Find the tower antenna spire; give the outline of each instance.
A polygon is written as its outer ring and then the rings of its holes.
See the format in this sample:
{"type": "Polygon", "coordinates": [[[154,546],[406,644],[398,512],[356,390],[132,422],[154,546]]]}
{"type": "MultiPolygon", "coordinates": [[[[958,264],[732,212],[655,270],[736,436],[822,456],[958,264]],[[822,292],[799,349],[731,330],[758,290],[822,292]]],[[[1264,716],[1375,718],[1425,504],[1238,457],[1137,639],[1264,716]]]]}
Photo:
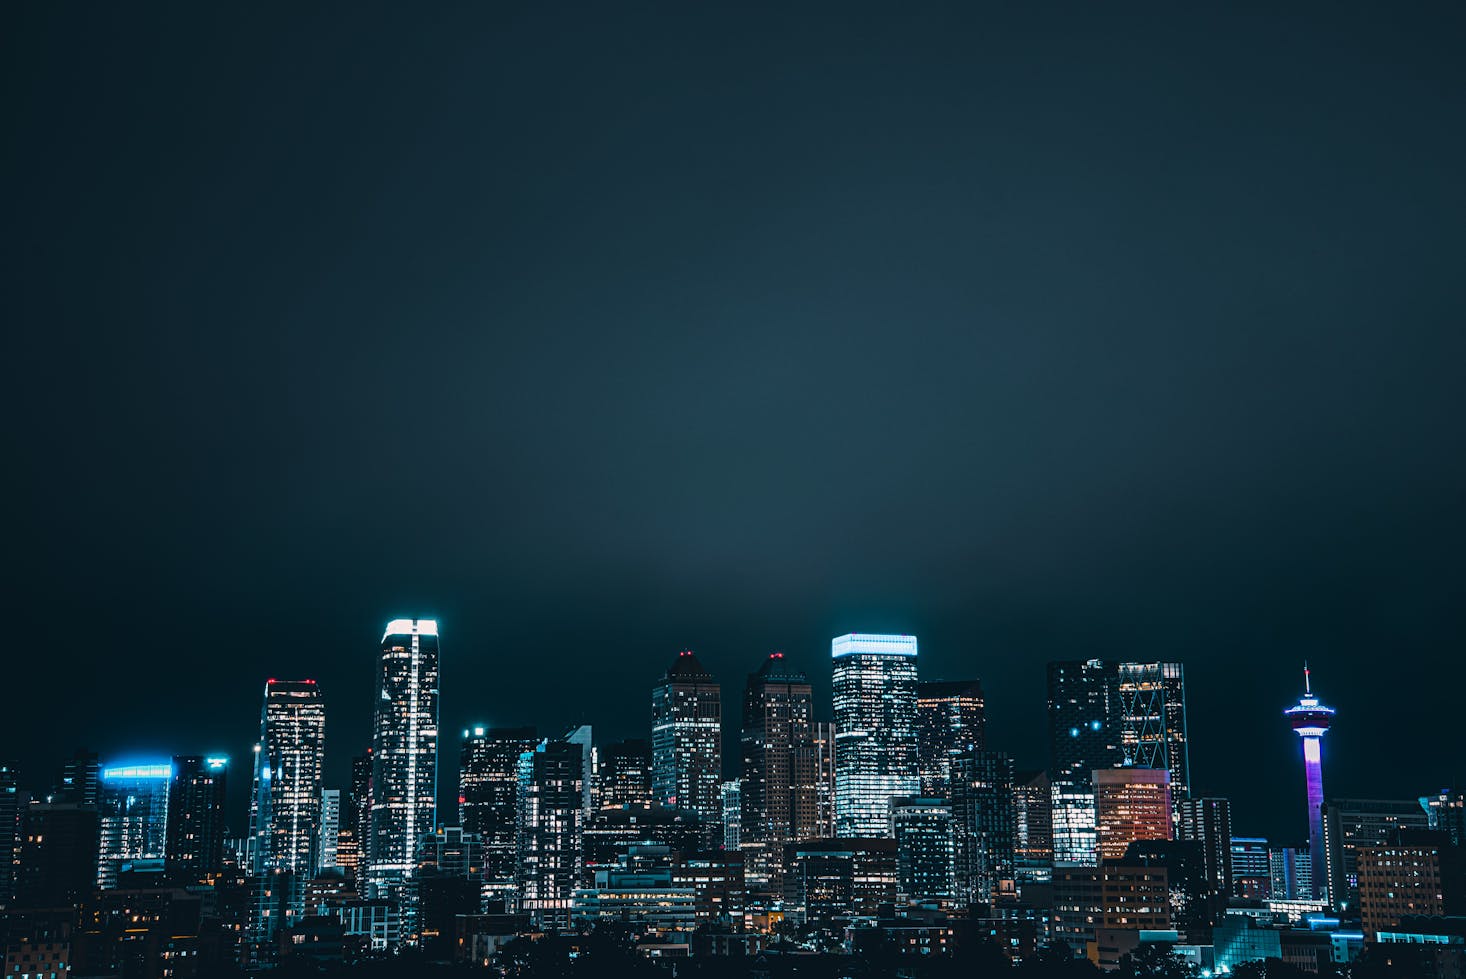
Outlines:
{"type": "Polygon", "coordinates": [[[1306,695],[1311,695],[1311,672],[1307,661],[1305,660],[1304,666],[1305,682],[1305,691],[1306,695]]]}

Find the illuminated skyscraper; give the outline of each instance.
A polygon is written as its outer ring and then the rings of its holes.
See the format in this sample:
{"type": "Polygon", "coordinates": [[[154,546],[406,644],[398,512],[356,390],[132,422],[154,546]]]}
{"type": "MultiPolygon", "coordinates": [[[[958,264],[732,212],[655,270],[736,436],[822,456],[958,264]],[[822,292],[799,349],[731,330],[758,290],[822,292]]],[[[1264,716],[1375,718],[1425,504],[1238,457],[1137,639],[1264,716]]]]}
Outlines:
{"type": "Polygon", "coordinates": [[[1010,896],[1014,895],[1016,880],[1015,858],[1016,840],[1015,771],[1013,757],[1002,752],[969,749],[952,754],[950,761],[950,788],[954,830],[957,895],[961,904],[990,903],[999,894],[1010,896]]]}
{"type": "Polygon", "coordinates": [[[106,767],[102,769],[99,791],[100,836],[99,841],[97,887],[110,888],[117,886],[118,873],[124,865],[145,861],[163,862],[165,856],[168,801],[173,769],[170,762],[157,762],[106,767]]]}
{"type": "Polygon", "coordinates": [[[1124,758],[1120,742],[1119,710],[1116,666],[1097,660],[1048,663],[1048,706],[1051,762],[1049,771],[1053,803],[1052,832],[1055,864],[1094,864],[1096,848],[1093,771],[1123,764],[1124,758]]]}
{"type": "Polygon", "coordinates": [[[1015,773],[1014,799],[1015,815],[1015,877],[1020,882],[1043,883],[1051,880],[1053,863],[1052,796],[1047,771],[1026,771],[1015,773]]]}
{"type": "Polygon", "coordinates": [[[1177,826],[1177,838],[1183,841],[1195,842],[1200,846],[1206,877],[1220,895],[1225,896],[1231,894],[1233,873],[1232,858],[1231,811],[1229,799],[1212,797],[1180,800],[1175,803],[1179,818],[1177,826]]]}
{"type": "Polygon", "coordinates": [[[166,842],[166,863],[170,875],[175,881],[193,883],[220,872],[223,867],[228,758],[221,756],[189,756],[174,756],[172,764],[172,782],[168,795],[166,842]]]}
{"type": "Polygon", "coordinates": [[[256,747],[255,773],[251,804],[252,870],[256,877],[275,872],[290,872],[303,879],[314,872],[317,858],[325,726],[324,704],[315,680],[286,681],[273,679],[267,681],[262,715],[260,743],[256,747]]]}
{"type": "Polygon", "coordinates": [[[818,807],[812,688],[804,673],[788,666],[781,652],[767,657],[758,672],[749,675],[744,695],[742,736],[743,772],[741,783],[742,809],[742,841],[776,844],[780,853],[784,843],[817,835],[818,807]]]}
{"type": "Polygon", "coordinates": [[[519,906],[538,926],[562,928],[568,926],[574,893],[581,880],[584,836],[584,754],[581,745],[560,739],[546,740],[520,755],[518,793],[518,872],[519,906]]]}
{"type": "Polygon", "coordinates": [[[742,778],[723,781],[721,788],[723,838],[721,842],[723,849],[735,851],[741,846],[742,818],[742,778]]]}
{"type": "Polygon", "coordinates": [[[10,762],[0,763],[0,907],[6,906],[14,898],[16,870],[19,861],[23,828],[21,821],[23,806],[23,794],[19,787],[17,766],[10,762]]]}
{"type": "Polygon", "coordinates": [[[503,902],[510,910],[516,905],[518,841],[520,757],[540,744],[533,727],[503,728],[476,726],[464,731],[460,757],[459,794],[459,822],[463,832],[473,834],[481,841],[483,857],[483,887],[486,900],[503,902]]]}
{"type": "Polygon", "coordinates": [[[722,840],[722,808],[721,705],[720,686],[690,650],[678,654],[661,682],[653,689],[653,721],[652,740],[653,762],[652,789],[656,803],[692,811],[703,823],[707,846],[714,846],[722,840]]]}
{"type": "Polygon", "coordinates": [[[1397,841],[1399,830],[1430,829],[1428,815],[1414,800],[1343,799],[1329,798],[1322,807],[1323,851],[1311,861],[1314,871],[1324,877],[1325,893],[1333,909],[1342,912],[1356,912],[1358,883],[1357,856],[1359,849],[1368,846],[1384,845],[1397,841]]]}
{"type": "Polygon", "coordinates": [[[1169,789],[1169,773],[1166,769],[1130,768],[1098,769],[1093,773],[1096,805],[1096,833],[1098,858],[1116,861],[1124,856],[1130,843],[1143,840],[1171,840],[1173,836],[1172,804],[1169,789]]]}
{"type": "Polygon", "coordinates": [[[650,741],[643,739],[632,739],[613,743],[599,750],[596,777],[596,804],[598,808],[614,809],[627,805],[643,806],[652,803],[651,776],[652,766],[650,741]]]}
{"type": "Polygon", "coordinates": [[[958,752],[972,749],[983,750],[985,746],[984,697],[980,680],[936,681],[919,682],[917,686],[917,713],[918,753],[922,795],[930,797],[949,798],[950,757],[958,752]]]}
{"type": "Polygon", "coordinates": [[[338,868],[338,852],[342,815],[342,792],[338,789],[322,789],[320,842],[318,848],[318,871],[324,872],[338,868]]]}
{"type": "Polygon", "coordinates": [[[435,829],[439,696],[439,632],[436,620],[397,619],[388,622],[381,641],[374,722],[371,827],[366,856],[368,891],[374,898],[401,898],[403,886],[412,878],[416,867],[415,850],[420,836],[435,829]]]}
{"type": "Polygon", "coordinates": [[[950,901],[957,896],[953,815],[952,804],[945,798],[899,797],[889,801],[890,834],[896,843],[898,889],[908,899],[950,901]]]}
{"type": "Polygon", "coordinates": [[[1119,663],[1117,669],[1117,684],[1120,712],[1120,742],[1125,765],[1144,768],[1165,768],[1169,771],[1171,796],[1174,802],[1189,797],[1190,791],[1184,672],[1182,663],[1119,663]]]}
{"type": "Polygon", "coordinates": [[[917,796],[920,788],[917,745],[917,640],[914,636],[851,634],[832,639],[834,717],[836,730],[836,832],[838,837],[890,837],[890,799],[901,796],[917,796]]]}
{"type": "Polygon", "coordinates": [[[831,838],[835,836],[835,795],[836,775],[835,756],[836,740],[834,724],[825,720],[814,724],[813,739],[815,754],[815,777],[817,808],[817,820],[815,830],[810,838],[816,839],[831,838]]]}
{"type": "Polygon", "coordinates": [[[1322,898],[1326,890],[1326,877],[1321,806],[1324,802],[1321,767],[1321,739],[1330,728],[1335,710],[1323,705],[1317,696],[1311,694],[1311,674],[1305,663],[1305,693],[1298,704],[1284,711],[1293,729],[1301,738],[1306,780],[1310,856],[1316,861],[1315,872],[1311,874],[1311,897],[1322,898]]]}

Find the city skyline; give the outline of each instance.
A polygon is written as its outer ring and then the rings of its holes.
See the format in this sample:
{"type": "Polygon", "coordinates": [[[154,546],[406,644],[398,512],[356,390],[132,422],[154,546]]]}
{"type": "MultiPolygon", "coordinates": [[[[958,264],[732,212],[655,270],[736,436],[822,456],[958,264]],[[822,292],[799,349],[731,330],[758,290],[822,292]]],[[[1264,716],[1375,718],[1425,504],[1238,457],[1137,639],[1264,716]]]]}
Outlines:
{"type": "MultiPolygon", "coordinates": [[[[457,725],[445,722],[438,725],[449,739],[434,748],[434,752],[443,752],[443,760],[438,762],[437,789],[434,805],[440,807],[438,823],[457,819],[461,806],[458,759],[461,744],[471,743],[473,733],[480,733],[486,729],[518,733],[527,745],[536,743],[541,737],[563,728],[568,730],[576,726],[572,723],[562,724],[556,720],[511,725],[488,723],[476,719],[462,723],[464,739],[461,743],[456,737],[457,725]],[[539,731],[539,736],[530,737],[528,732],[539,731]]],[[[1273,802],[1256,815],[1249,813],[1245,803],[1238,805],[1235,798],[1204,783],[1197,798],[1207,795],[1227,797],[1249,831],[1264,832],[1268,838],[1307,848],[1310,841],[1312,827],[1304,820],[1292,819],[1285,813],[1303,783],[1295,755],[1293,759],[1292,781],[1280,786],[1275,797],[1276,807],[1285,811],[1281,816],[1273,811],[1273,802]],[[1270,826],[1281,825],[1287,827],[1280,833],[1270,826]],[[1294,827],[1291,823],[1299,823],[1302,828],[1294,827]]],[[[1133,674],[1142,664],[1118,664],[1112,661],[1106,667],[1104,684],[1119,720],[1121,707],[1126,711],[1126,722],[1113,731],[1112,744],[1103,755],[1106,765],[1123,765],[1127,759],[1127,752],[1119,747],[1119,743],[1131,728],[1133,705],[1131,695],[1118,693],[1121,688],[1120,680],[1128,667],[1133,674]]],[[[88,757],[86,750],[92,751],[93,765],[100,771],[128,766],[171,764],[179,754],[197,750],[197,745],[175,745],[150,752],[146,750],[128,750],[113,753],[103,750],[98,753],[90,746],[81,746],[79,757],[88,757]]],[[[742,717],[735,715],[723,717],[721,728],[721,774],[725,777],[740,777],[743,773],[740,765],[741,749],[739,743],[744,734],[742,717]],[[732,756],[728,754],[730,746],[735,750],[732,756]]],[[[613,746],[627,738],[644,740],[649,752],[653,741],[653,723],[649,720],[644,729],[637,731],[633,723],[623,727],[631,733],[623,737],[619,732],[624,728],[614,722],[617,711],[608,709],[601,717],[587,719],[596,724],[598,733],[594,741],[598,747],[613,746]]],[[[231,783],[225,810],[227,825],[235,835],[241,835],[247,819],[235,813],[250,800],[250,788],[237,778],[231,783]]],[[[1025,760],[1032,758],[1036,769],[1048,770],[1052,760],[1048,751],[1038,750],[1033,744],[1012,746],[1001,740],[992,748],[1014,755],[1023,770],[1025,760]]],[[[322,771],[333,773],[345,765],[350,766],[360,761],[360,751],[365,751],[367,759],[372,757],[370,736],[363,748],[349,753],[350,758],[341,758],[347,746],[331,742],[334,747],[325,751],[322,771]]],[[[315,678],[293,680],[270,677],[266,686],[267,690],[294,690],[324,699],[323,684],[315,678]]],[[[938,685],[956,687],[974,684],[976,689],[981,690],[981,678],[931,680],[918,668],[918,679],[923,686],[938,685]]],[[[383,641],[397,632],[415,633],[417,620],[397,618],[388,622],[383,641]]],[[[433,642],[433,666],[436,673],[437,642],[439,626],[437,620],[425,619],[420,620],[433,642]]],[[[736,683],[736,677],[725,678],[704,667],[699,667],[716,687],[728,682],[730,691],[737,687],[741,698],[741,685],[736,683]]],[[[845,635],[831,640],[836,643],[864,638],[915,641],[915,637],[894,635],[882,636],[845,635]]],[[[346,791],[351,779],[335,780],[327,775],[318,775],[322,787],[346,791]]],[[[765,656],[756,666],[766,671],[770,662],[786,663],[786,656],[780,649],[765,656]]],[[[813,715],[818,722],[827,723],[833,707],[820,704],[816,697],[813,715]]],[[[817,670],[805,671],[796,661],[789,659],[787,669],[812,678],[820,676],[817,670]]],[[[695,651],[683,649],[673,659],[673,665],[695,660],[695,651]]],[[[226,765],[230,762],[230,754],[215,752],[209,756],[226,765]]],[[[1331,782],[1328,798],[1347,797],[1351,793],[1334,790],[1331,782]]],[[[335,719],[337,706],[327,699],[326,715],[335,719]]],[[[1296,712],[1294,708],[1283,712],[1284,730],[1288,726],[1286,721],[1296,712]]],[[[1093,844],[1086,842],[1076,849],[1076,853],[1089,851],[1093,844]]],[[[52,771],[71,771],[69,760],[64,767],[58,764],[52,771]]],[[[1392,793],[1402,798],[1413,798],[1412,791],[1392,793]]],[[[1450,776],[1442,775],[1442,787],[1452,784],[1450,776]]],[[[1364,795],[1391,796],[1389,792],[1375,791],[1364,795]]],[[[1300,664],[1307,672],[1310,685],[1312,673],[1307,664],[1300,664]]],[[[813,678],[812,686],[816,689],[821,685],[813,678]]],[[[30,775],[22,769],[22,781],[30,775]]],[[[48,783],[49,775],[36,784],[48,783]]],[[[1185,664],[1172,664],[1178,671],[1185,664]]],[[[242,752],[234,757],[248,757],[247,753],[242,752]]],[[[1078,666],[1083,664],[1072,662],[1064,665],[1078,666]]],[[[1054,720],[1050,717],[1045,719],[1046,725],[1054,720]]],[[[1178,795],[1175,800],[1178,804],[1183,796],[1178,795]]],[[[1342,771],[1346,772],[1350,769],[1344,764],[1342,771]]],[[[832,662],[839,663],[838,655],[832,662]]],[[[645,685],[655,687],[657,682],[645,685]]],[[[481,711],[475,718],[483,717],[481,711]]]]}

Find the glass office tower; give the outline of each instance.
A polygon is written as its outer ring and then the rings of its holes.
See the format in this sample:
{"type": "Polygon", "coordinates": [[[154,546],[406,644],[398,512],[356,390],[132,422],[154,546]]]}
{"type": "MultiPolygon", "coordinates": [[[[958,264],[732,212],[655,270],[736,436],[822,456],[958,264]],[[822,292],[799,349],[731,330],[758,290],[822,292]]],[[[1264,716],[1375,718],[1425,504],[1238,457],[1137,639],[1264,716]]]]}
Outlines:
{"type": "Polygon", "coordinates": [[[652,749],[653,755],[652,789],[656,803],[688,810],[697,816],[703,826],[705,845],[713,847],[722,841],[722,732],[721,695],[719,685],[691,651],[681,651],[653,691],[652,749]]]}
{"type": "Polygon", "coordinates": [[[920,795],[917,728],[917,640],[914,636],[852,634],[832,639],[834,721],[836,726],[835,775],[836,834],[840,837],[890,837],[890,799],[920,795]]]}
{"type": "Polygon", "coordinates": [[[370,836],[365,857],[368,892],[376,898],[398,898],[416,869],[415,849],[420,836],[435,829],[439,694],[439,629],[435,619],[399,619],[388,622],[381,641],[372,750],[373,765],[370,836]]]}
{"type": "Polygon", "coordinates": [[[325,724],[324,707],[318,684],[310,679],[293,681],[272,679],[267,681],[261,724],[261,740],[257,747],[251,810],[252,872],[256,875],[286,871],[306,878],[314,872],[318,851],[325,724]]]}
{"type": "Polygon", "coordinates": [[[1116,664],[1096,660],[1050,662],[1047,673],[1051,763],[1049,769],[1052,800],[1051,826],[1054,864],[1093,865],[1096,858],[1095,809],[1093,771],[1125,763],[1121,746],[1120,715],[1116,664]]]}
{"type": "Polygon", "coordinates": [[[166,849],[166,830],[169,792],[174,770],[169,761],[104,767],[101,772],[98,796],[100,823],[97,875],[97,887],[106,889],[116,887],[119,872],[124,866],[142,861],[164,861],[166,849]]]}

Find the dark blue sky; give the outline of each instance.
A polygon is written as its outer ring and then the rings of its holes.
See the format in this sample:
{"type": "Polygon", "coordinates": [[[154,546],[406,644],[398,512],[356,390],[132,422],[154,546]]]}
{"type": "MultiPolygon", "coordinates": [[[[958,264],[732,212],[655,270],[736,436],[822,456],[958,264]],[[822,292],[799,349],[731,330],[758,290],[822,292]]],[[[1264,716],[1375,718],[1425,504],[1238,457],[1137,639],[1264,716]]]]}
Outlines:
{"type": "Polygon", "coordinates": [[[1238,830],[1302,837],[1303,778],[1281,709],[1297,695],[1303,658],[1340,716],[1326,747],[1328,788],[1340,794],[1410,796],[1465,778],[1454,699],[1463,682],[1466,451],[1466,66],[1460,5],[1021,5],[440,6],[433,8],[88,7],[27,4],[0,14],[4,94],[5,512],[10,515],[4,593],[11,629],[0,743],[43,783],[68,749],[222,751],[246,758],[265,676],[314,675],[327,695],[332,778],[367,743],[375,644],[388,617],[435,614],[443,624],[444,724],[590,721],[617,737],[645,732],[650,686],[679,647],[695,647],[736,705],[743,678],[774,647],[810,670],[827,710],[829,637],[858,629],[918,634],[924,677],[981,675],[989,692],[991,740],[1033,766],[1045,763],[1043,662],[1060,657],[1178,658],[1189,666],[1195,784],[1236,799],[1238,830]]]}

